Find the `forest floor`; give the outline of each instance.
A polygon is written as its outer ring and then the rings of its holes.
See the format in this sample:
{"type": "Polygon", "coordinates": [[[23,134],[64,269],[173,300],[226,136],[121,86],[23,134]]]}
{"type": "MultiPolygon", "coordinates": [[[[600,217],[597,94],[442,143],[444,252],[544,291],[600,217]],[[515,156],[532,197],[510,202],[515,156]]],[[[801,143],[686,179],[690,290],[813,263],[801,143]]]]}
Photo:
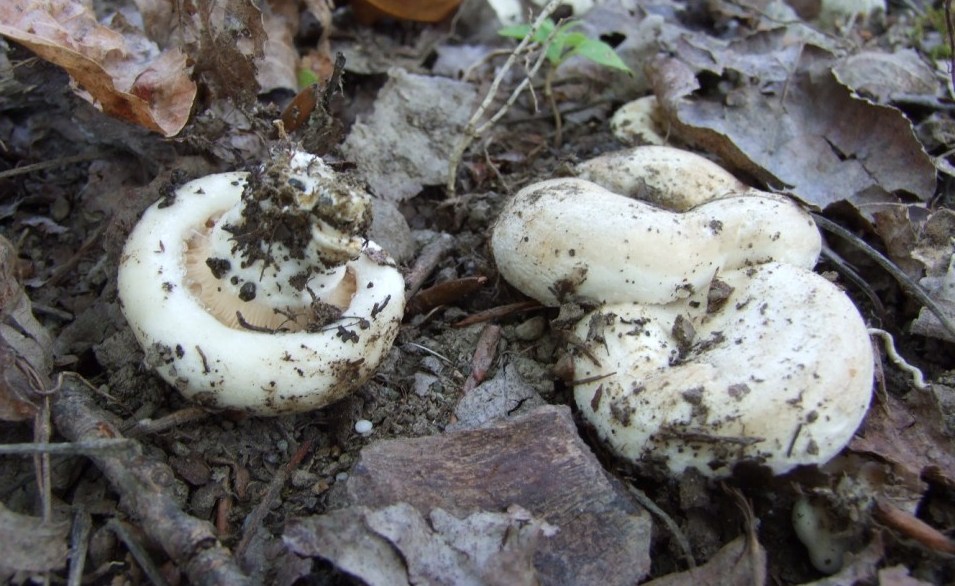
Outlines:
{"type": "MultiPolygon", "coordinates": [[[[32,28],[3,13],[0,94],[0,232],[9,242],[2,247],[0,445],[62,443],[66,452],[48,457],[0,456],[0,549],[15,553],[0,563],[3,579],[63,581],[71,571],[90,583],[477,584],[633,584],[664,577],[665,583],[900,584],[955,583],[955,338],[900,281],[919,284],[951,320],[955,314],[953,151],[955,132],[943,10],[929,2],[900,2],[867,18],[814,15],[809,2],[610,0],[575,16],[578,32],[611,45],[631,73],[579,57],[546,63],[500,121],[473,138],[447,188],[450,156],[518,40],[498,35],[503,23],[485,0],[466,0],[460,13],[435,24],[368,18],[343,3],[272,1],[264,14],[238,0],[221,2],[230,19],[200,3],[176,17],[162,14],[162,3],[45,1],[29,4],[59,24],[32,28]],[[855,237],[824,235],[828,251],[816,269],[847,291],[868,325],[890,332],[899,356],[877,337],[873,406],[855,437],[835,461],[777,476],[749,461],[719,480],[691,470],[677,477],[615,457],[581,416],[563,365],[568,309],[535,304],[500,277],[487,244],[498,213],[515,192],[536,181],[575,174],[578,163],[643,142],[647,137],[612,131],[610,118],[623,104],[650,94],[657,98],[656,125],[664,142],[719,161],[749,185],[792,196],[855,237]],[[125,239],[147,207],[187,181],[215,172],[250,170],[291,143],[317,154],[368,186],[376,201],[372,238],[394,257],[412,289],[398,337],[371,379],[349,397],[316,411],[272,418],[196,407],[150,370],[117,301],[117,272],[125,239]],[[190,55],[153,65],[155,95],[147,108],[117,108],[110,117],[84,99],[68,73],[108,63],[88,80],[102,105],[140,65],[113,62],[111,34],[190,55]],[[828,577],[816,569],[793,527],[793,506],[807,502],[825,525],[816,534],[842,560],[828,577]],[[897,268],[897,278],[860,249],[859,241],[876,248],[897,268]],[[85,41],[65,22],[110,22],[88,26],[85,41]]],[[[537,55],[532,45],[505,75],[484,121],[525,78],[537,55]]]]}

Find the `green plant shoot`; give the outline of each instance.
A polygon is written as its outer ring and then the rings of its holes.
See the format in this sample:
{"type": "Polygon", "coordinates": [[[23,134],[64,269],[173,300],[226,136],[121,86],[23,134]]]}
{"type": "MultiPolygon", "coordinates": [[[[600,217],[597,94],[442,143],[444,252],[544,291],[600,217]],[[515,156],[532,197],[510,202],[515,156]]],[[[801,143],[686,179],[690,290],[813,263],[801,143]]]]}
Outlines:
{"type": "MultiPolygon", "coordinates": [[[[532,40],[537,43],[543,45],[550,39],[550,44],[547,49],[547,58],[553,68],[557,68],[568,59],[577,55],[603,66],[627,72],[632,74],[632,70],[626,65],[608,44],[597,39],[593,39],[578,31],[572,30],[581,24],[577,21],[570,21],[557,25],[548,18],[537,31],[532,40]]],[[[499,35],[510,38],[521,39],[528,35],[531,29],[530,25],[525,24],[506,27],[498,31],[499,35]]]]}

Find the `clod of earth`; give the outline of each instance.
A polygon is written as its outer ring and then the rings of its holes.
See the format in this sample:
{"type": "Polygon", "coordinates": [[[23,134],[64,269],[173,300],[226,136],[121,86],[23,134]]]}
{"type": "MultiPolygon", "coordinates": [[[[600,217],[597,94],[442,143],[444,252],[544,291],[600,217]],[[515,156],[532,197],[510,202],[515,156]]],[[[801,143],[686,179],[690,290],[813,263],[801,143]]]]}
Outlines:
{"type": "Polygon", "coordinates": [[[371,198],[363,189],[337,174],[318,157],[302,152],[279,150],[260,170],[210,175],[185,184],[147,210],[129,237],[121,260],[118,283],[123,312],[146,355],[146,363],[185,396],[207,407],[241,409],[260,416],[317,409],[345,396],[369,378],[396,337],[404,309],[404,282],[394,263],[375,243],[364,239],[370,223],[371,198]]]}
{"type": "Polygon", "coordinates": [[[869,407],[874,358],[865,325],[853,303],[833,284],[811,271],[821,248],[821,238],[810,216],[788,199],[745,187],[729,173],[697,155],[666,147],[639,147],[581,165],[579,172],[586,177],[549,180],[526,187],[507,204],[494,229],[491,246],[502,276],[521,291],[547,305],[575,303],[592,310],[575,325],[573,336],[575,398],[581,412],[615,453],[638,464],[661,464],[675,475],[692,466],[711,476],[726,476],[739,461],[760,462],[779,475],[798,465],[826,463],[848,443],[869,407]],[[632,199],[637,194],[666,209],[632,199]]]}

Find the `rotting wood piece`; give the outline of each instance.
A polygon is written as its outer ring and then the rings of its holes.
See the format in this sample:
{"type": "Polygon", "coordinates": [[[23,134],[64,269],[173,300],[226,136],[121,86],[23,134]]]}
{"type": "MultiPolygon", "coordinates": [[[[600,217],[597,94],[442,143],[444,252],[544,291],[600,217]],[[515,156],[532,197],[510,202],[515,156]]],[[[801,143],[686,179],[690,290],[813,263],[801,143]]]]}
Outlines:
{"type": "MultiPolygon", "coordinates": [[[[171,487],[164,486],[162,480],[174,478],[173,471],[165,464],[151,460],[141,454],[133,457],[89,456],[121,496],[124,509],[140,522],[143,529],[151,539],[162,545],[166,553],[188,577],[190,584],[237,586],[251,584],[248,577],[241,571],[229,551],[217,541],[212,524],[186,514],[179,506],[170,493],[171,487]]],[[[106,438],[122,438],[120,432],[110,421],[110,417],[93,404],[85,387],[72,377],[67,377],[53,402],[53,418],[58,431],[71,441],[87,441],[106,438]]]]}
{"type": "Polygon", "coordinates": [[[560,529],[556,536],[541,541],[533,560],[542,585],[600,583],[606,586],[638,583],[650,570],[649,550],[652,521],[647,512],[639,508],[608,475],[579,437],[568,407],[545,406],[527,414],[477,429],[420,438],[385,441],[365,447],[346,484],[352,504],[378,508],[406,501],[425,515],[438,507],[462,519],[475,510],[500,511],[515,503],[560,529]]]}

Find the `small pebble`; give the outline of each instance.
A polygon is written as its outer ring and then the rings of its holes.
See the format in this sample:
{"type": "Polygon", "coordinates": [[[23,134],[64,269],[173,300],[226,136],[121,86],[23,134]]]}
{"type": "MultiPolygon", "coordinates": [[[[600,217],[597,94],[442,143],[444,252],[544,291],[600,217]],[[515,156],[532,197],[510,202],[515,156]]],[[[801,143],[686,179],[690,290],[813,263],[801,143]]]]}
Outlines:
{"type": "Polygon", "coordinates": [[[371,421],[365,419],[361,419],[356,422],[354,427],[356,432],[362,436],[366,436],[370,434],[373,429],[373,425],[371,421]]]}
{"type": "Polygon", "coordinates": [[[545,318],[541,316],[535,316],[516,326],[514,331],[517,338],[524,341],[534,341],[541,337],[545,331],[547,326],[547,322],[545,318]]]}

